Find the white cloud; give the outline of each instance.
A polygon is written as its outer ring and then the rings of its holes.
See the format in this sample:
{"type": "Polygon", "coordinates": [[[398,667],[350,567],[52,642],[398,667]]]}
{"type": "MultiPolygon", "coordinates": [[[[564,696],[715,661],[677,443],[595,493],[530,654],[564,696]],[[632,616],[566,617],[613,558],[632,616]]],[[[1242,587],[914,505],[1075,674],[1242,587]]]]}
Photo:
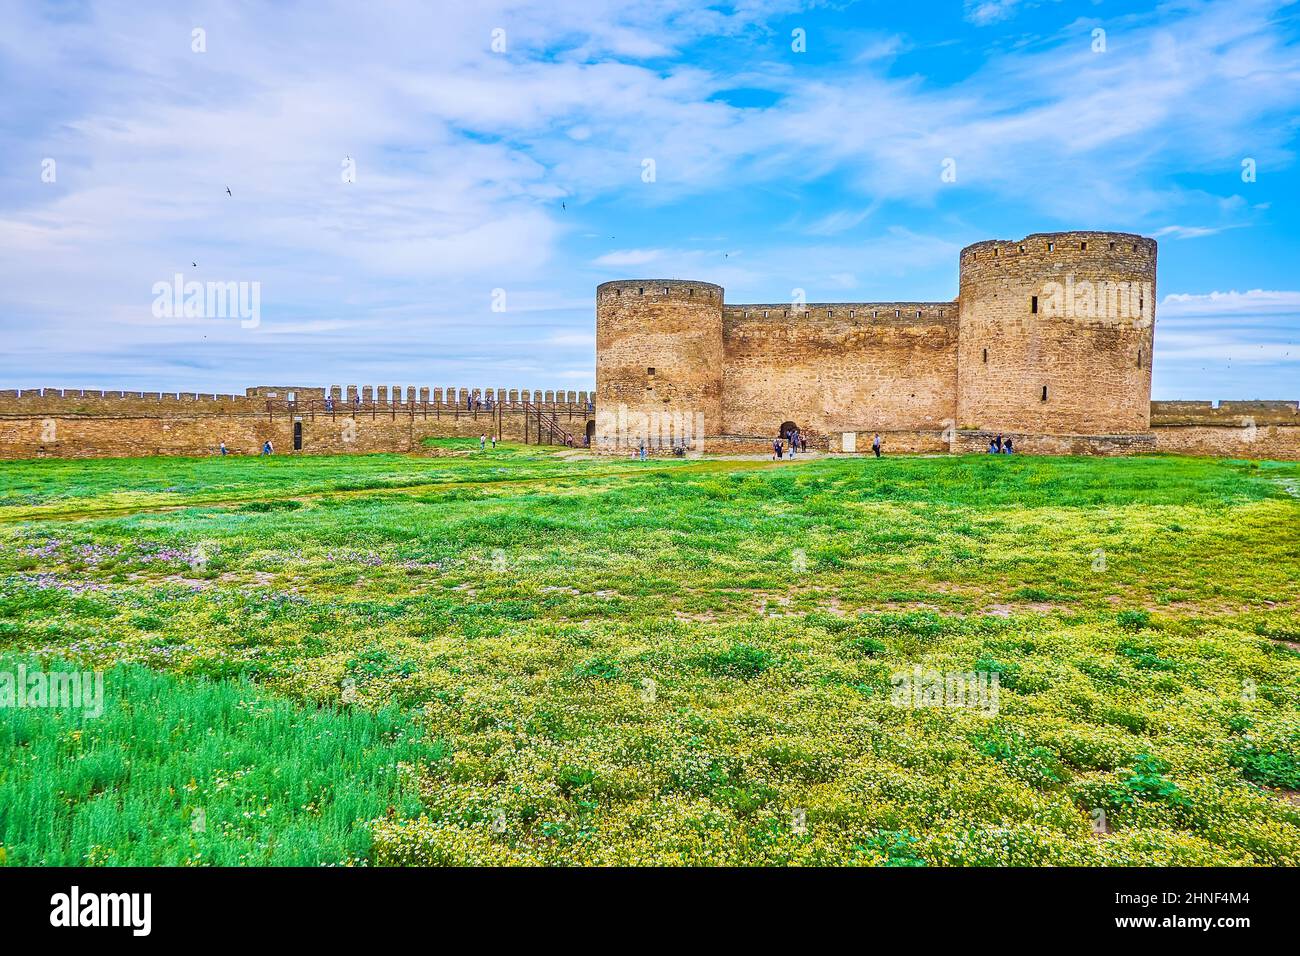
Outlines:
{"type": "Polygon", "coordinates": [[[1178,293],[1166,295],[1159,305],[1161,317],[1223,316],[1249,314],[1263,315],[1300,314],[1300,291],[1255,289],[1244,292],[1232,291],[1223,292],[1217,291],[1201,294],[1178,293]]]}

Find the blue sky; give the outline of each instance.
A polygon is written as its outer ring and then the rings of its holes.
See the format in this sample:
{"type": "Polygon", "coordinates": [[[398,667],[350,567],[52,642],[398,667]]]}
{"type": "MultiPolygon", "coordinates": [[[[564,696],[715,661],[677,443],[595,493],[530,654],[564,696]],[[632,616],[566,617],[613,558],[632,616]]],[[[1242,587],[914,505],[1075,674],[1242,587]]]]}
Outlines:
{"type": "Polygon", "coordinates": [[[761,0],[732,4],[574,0],[476,3],[0,3],[0,335],[0,385],[230,391],[256,384],[383,384],[584,389],[594,384],[593,287],[609,278],[684,277],[723,284],[730,302],[786,300],[799,287],[811,301],[940,300],[957,295],[957,251],[972,241],[1079,227],[1137,232],[1160,239],[1154,398],[1300,398],[1300,194],[1296,151],[1300,120],[1300,6],[1285,3],[845,2],[822,4],[761,0]],[[154,315],[154,285],[180,273],[190,281],[260,283],[260,323],[154,315]],[[944,160],[955,161],[956,182],[941,181],[944,160]]]}

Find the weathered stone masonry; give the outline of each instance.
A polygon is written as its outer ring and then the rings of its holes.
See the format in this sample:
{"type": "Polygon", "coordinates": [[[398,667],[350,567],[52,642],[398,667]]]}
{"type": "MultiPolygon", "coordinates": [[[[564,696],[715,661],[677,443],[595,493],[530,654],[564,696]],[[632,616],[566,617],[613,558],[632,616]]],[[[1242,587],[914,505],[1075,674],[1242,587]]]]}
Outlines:
{"type": "Polygon", "coordinates": [[[817,446],[833,451],[865,449],[876,432],[892,451],[983,451],[994,433],[1013,436],[1025,452],[1121,454],[1156,451],[1300,458],[1300,423],[1294,402],[1223,403],[1232,413],[1209,415],[1210,403],[1185,403],[1176,422],[1150,401],[1156,293],[1156,241],[1125,233],[1076,231],[976,243],[959,254],[959,298],[949,302],[800,303],[726,304],[722,288],[710,283],[653,279],[606,282],[597,288],[597,449],[617,453],[639,445],[645,436],[635,423],[686,415],[701,416],[704,451],[763,451],[784,426],[794,425],[817,446]]]}

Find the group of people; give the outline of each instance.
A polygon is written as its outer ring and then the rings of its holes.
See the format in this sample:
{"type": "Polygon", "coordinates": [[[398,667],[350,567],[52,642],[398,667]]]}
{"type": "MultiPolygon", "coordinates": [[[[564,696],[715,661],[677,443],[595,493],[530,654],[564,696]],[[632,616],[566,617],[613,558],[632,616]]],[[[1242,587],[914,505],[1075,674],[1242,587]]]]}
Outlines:
{"type": "Polygon", "coordinates": [[[990,441],[987,451],[988,454],[1014,454],[1013,440],[1010,436],[1004,439],[1000,434],[990,441]]]}
{"type": "MultiPolygon", "coordinates": [[[[798,429],[794,429],[783,436],[776,437],[773,441],[773,460],[781,460],[785,455],[786,441],[789,441],[789,458],[794,459],[799,451],[807,451],[806,439],[798,429]]],[[[882,454],[882,442],[881,437],[878,433],[873,435],[872,450],[876,458],[880,458],[882,454]]]]}
{"type": "MultiPolygon", "coordinates": [[[[270,456],[274,455],[273,443],[268,439],[263,445],[260,454],[263,456],[270,456]]],[[[222,457],[231,454],[224,440],[219,442],[219,453],[222,457]]]]}
{"type": "Polygon", "coordinates": [[[785,457],[786,446],[788,440],[788,458],[794,459],[800,450],[807,451],[806,438],[795,428],[784,435],[780,435],[773,440],[773,460],[779,460],[785,457]]]}

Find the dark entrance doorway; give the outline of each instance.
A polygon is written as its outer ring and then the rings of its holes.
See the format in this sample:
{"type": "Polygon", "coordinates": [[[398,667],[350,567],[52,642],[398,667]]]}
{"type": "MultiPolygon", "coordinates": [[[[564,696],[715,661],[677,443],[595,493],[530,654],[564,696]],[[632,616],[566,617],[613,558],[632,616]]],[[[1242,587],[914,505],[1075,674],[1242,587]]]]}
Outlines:
{"type": "Polygon", "coordinates": [[[293,429],[293,447],[295,451],[302,450],[303,444],[302,421],[295,421],[293,429]]]}
{"type": "Polygon", "coordinates": [[[594,419],[587,421],[585,430],[586,440],[586,445],[589,447],[594,440],[596,424],[594,419]]]}
{"type": "Polygon", "coordinates": [[[788,440],[791,434],[798,430],[797,425],[791,421],[787,421],[782,423],[779,430],[779,436],[783,439],[788,440]]]}

